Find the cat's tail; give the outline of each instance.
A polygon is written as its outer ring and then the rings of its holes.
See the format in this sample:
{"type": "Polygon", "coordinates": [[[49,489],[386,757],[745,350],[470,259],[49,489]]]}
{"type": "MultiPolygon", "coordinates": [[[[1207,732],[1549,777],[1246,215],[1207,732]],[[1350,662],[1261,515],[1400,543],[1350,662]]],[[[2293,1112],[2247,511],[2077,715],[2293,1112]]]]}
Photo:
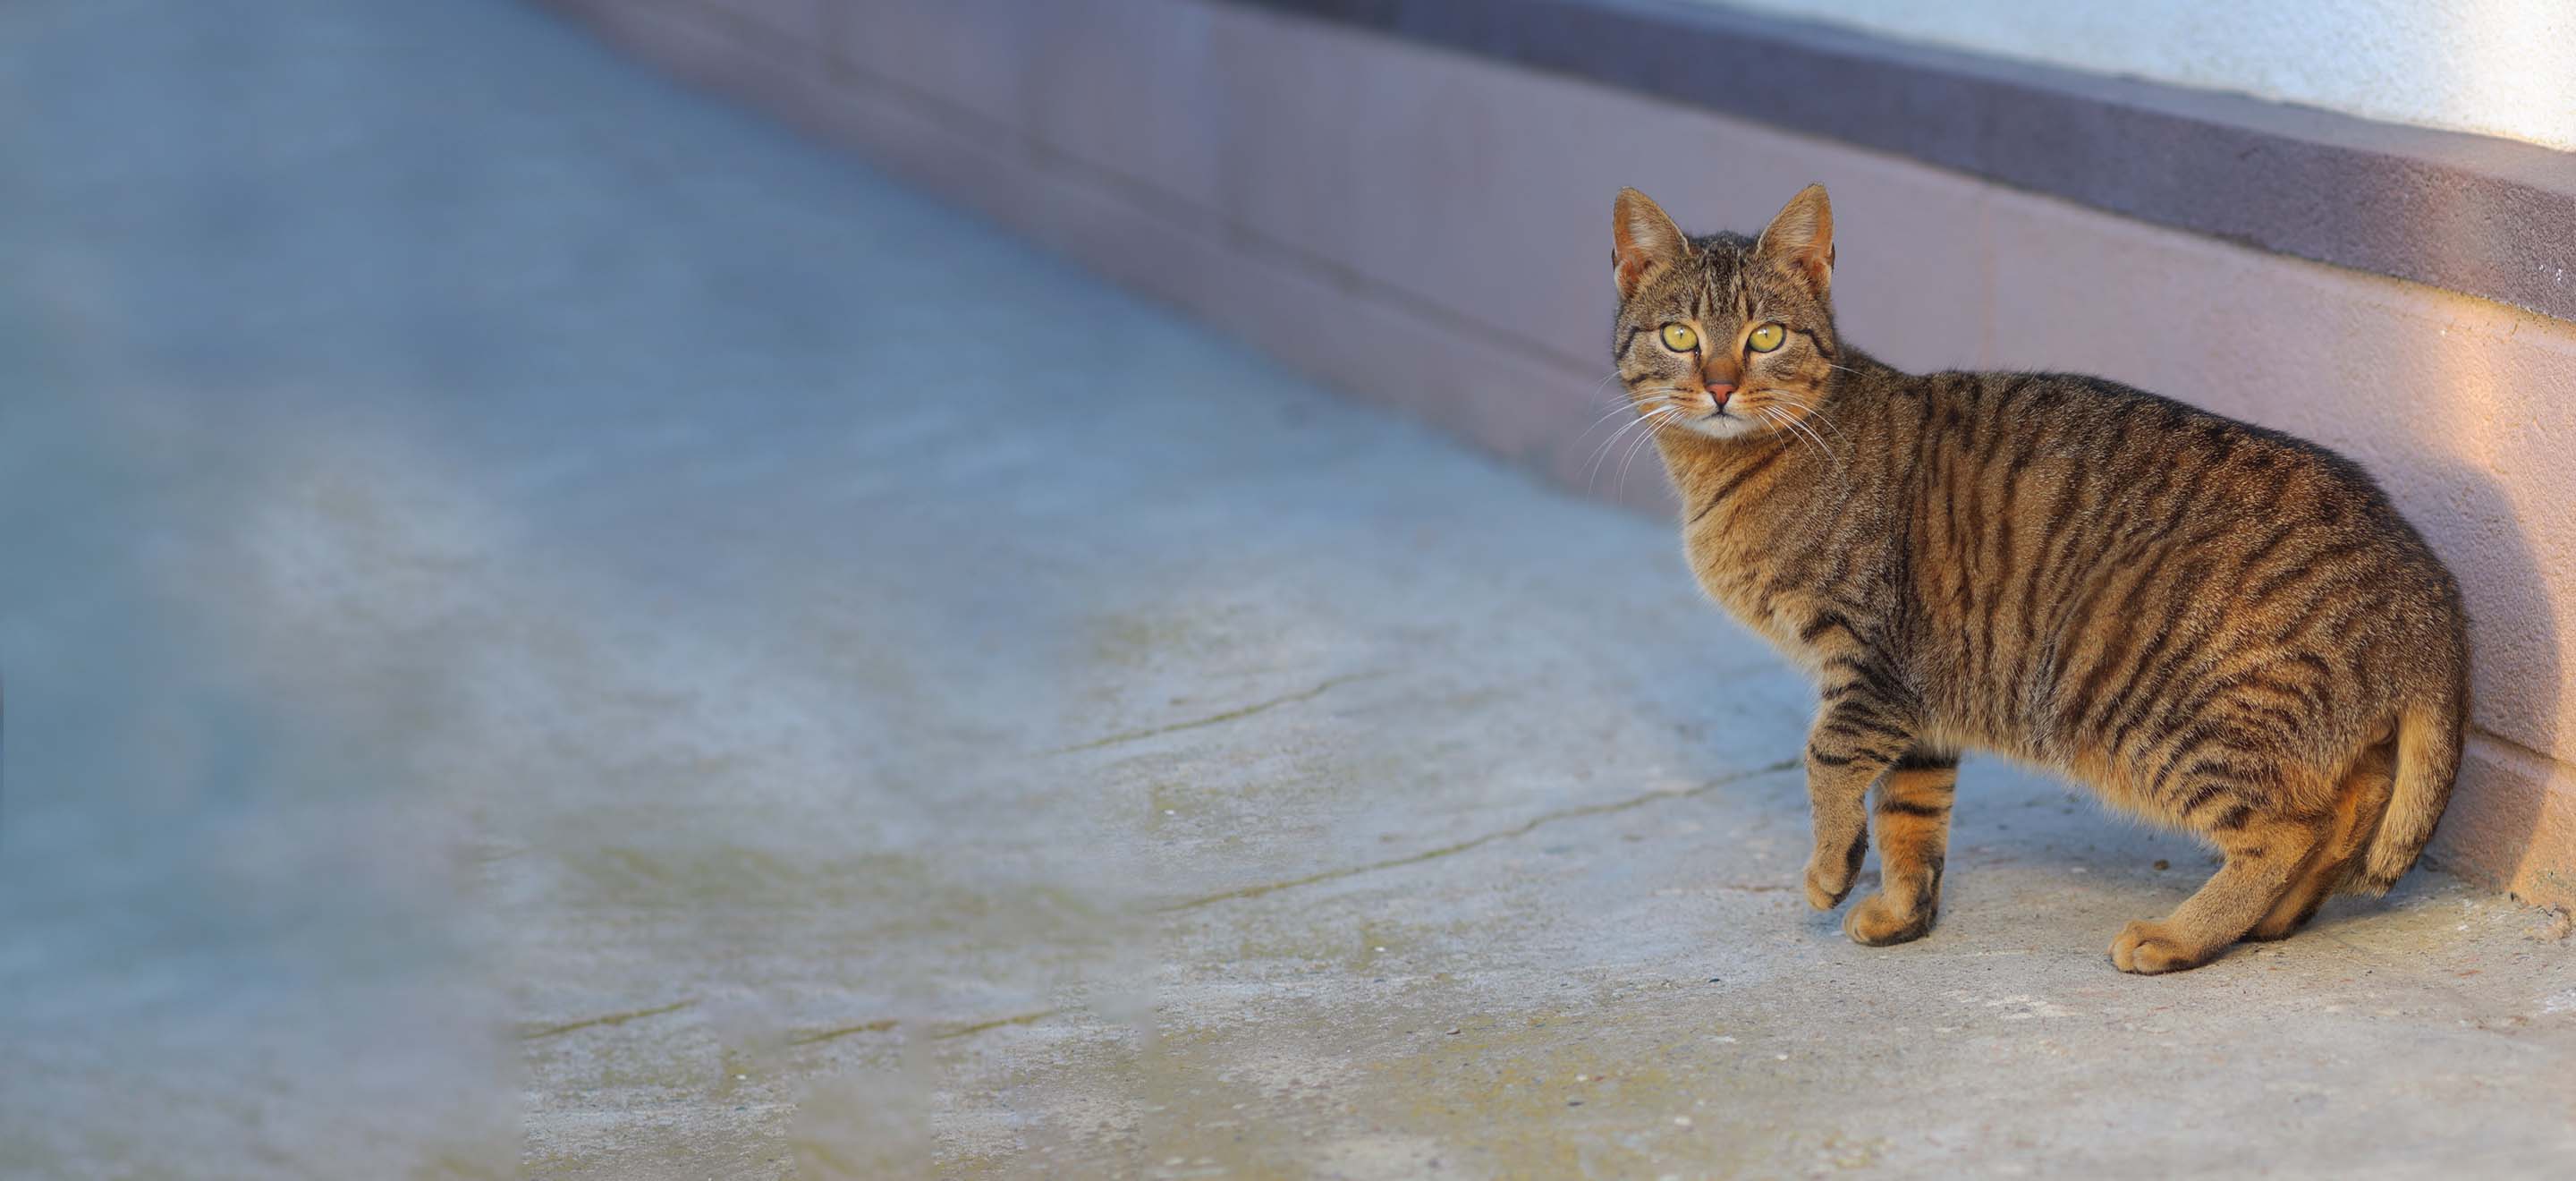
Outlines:
{"type": "Polygon", "coordinates": [[[2369,895],[2383,895],[2412,866],[2432,836],[2453,788],[2460,762],[2465,712],[2465,693],[2455,688],[2441,700],[2410,704],[2401,710],[2397,726],[2394,789],[2380,825],[2364,856],[2363,870],[2352,889],[2369,895]]]}

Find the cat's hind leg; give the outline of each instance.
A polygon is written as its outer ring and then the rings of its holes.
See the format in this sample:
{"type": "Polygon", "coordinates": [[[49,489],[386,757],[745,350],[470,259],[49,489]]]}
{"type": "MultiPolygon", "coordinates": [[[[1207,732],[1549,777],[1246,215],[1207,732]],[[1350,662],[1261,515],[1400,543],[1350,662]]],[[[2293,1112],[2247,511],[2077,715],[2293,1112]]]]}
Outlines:
{"type": "Polygon", "coordinates": [[[2364,752],[2339,786],[2331,830],[2303,864],[2290,889],[2244,938],[2263,942],[2285,938],[2303,926],[2357,868],[2356,860],[2377,829],[2394,791],[2394,743],[2383,743],[2364,752]]]}
{"type": "Polygon", "coordinates": [[[2127,973],[2154,974],[2201,966],[2246,934],[2284,901],[2311,858],[2330,835],[2333,816],[2309,816],[2260,809],[2251,803],[2220,803],[2206,831],[2225,857],[2220,869],[2194,894],[2163,920],[2130,922],[2110,946],[2114,966],[2127,973]]]}

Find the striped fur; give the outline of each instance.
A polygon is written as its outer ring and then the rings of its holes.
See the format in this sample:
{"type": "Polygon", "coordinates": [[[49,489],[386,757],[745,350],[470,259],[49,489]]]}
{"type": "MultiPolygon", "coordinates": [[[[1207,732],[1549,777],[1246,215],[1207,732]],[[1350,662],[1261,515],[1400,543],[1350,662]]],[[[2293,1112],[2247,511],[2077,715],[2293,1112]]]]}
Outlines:
{"type": "Polygon", "coordinates": [[[2054,373],[1900,373],[1841,341],[1831,314],[1832,218],[1823,189],[1811,186],[1754,241],[1730,234],[1686,239],[1644,195],[1624,190],[1613,216],[1621,307],[1612,340],[1617,371],[1679,490],[1690,567],[1708,595],[1815,675],[1824,697],[1806,752],[1816,842],[1805,885],[1817,908],[1837,906],[1858,876],[1875,784],[1883,888],[1848,915],[1846,931],[1869,945],[1917,938],[1934,921],[1957,752],[1988,750],[2070,774],[2122,810],[2198,834],[2225,854],[2221,870],[2166,920],[2130,924],[2111,948],[2120,969],[2152,973],[2200,965],[2240,938],[2287,936],[2334,891],[2383,892],[2416,860],[2442,812],[2458,765],[2468,671],[2464,613],[2454,579],[2361,468],[2324,448],[2098,378],[2054,373]],[[1754,331],[1772,323],[1784,342],[1766,353],[1754,331]]]}

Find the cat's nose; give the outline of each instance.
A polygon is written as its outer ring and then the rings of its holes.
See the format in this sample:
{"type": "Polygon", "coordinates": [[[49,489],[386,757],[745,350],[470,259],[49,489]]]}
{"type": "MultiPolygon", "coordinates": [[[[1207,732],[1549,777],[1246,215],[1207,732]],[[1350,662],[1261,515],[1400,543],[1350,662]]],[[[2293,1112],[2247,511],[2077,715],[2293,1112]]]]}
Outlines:
{"type": "Polygon", "coordinates": [[[1708,383],[1705,388],[1712,397],[1718,408],[1723,408],[1736,387],[1733,383],[1708,383]]]}

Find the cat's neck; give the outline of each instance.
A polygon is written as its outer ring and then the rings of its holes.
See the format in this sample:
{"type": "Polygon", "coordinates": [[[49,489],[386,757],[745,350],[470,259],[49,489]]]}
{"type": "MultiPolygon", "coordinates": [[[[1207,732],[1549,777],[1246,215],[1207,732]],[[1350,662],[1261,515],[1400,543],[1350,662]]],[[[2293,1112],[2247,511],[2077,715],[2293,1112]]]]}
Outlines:
{"type": "Polygon", "coordinates": [[[1709,514],[1757,515],[1783,491],[1797,490],[1793,503],[1807,503],[1849,475],[1851,433],[1836,423],[1851,423],[1873,390],[1911,377],[1854,349],[1844,349],[1821,403],[1831,409],[1832,422],[1809,415],[1798,424],[1723,440],[1675,428],[1656,432],[1657,445],[1679,497],[1686,526],[1709,514]]]}

